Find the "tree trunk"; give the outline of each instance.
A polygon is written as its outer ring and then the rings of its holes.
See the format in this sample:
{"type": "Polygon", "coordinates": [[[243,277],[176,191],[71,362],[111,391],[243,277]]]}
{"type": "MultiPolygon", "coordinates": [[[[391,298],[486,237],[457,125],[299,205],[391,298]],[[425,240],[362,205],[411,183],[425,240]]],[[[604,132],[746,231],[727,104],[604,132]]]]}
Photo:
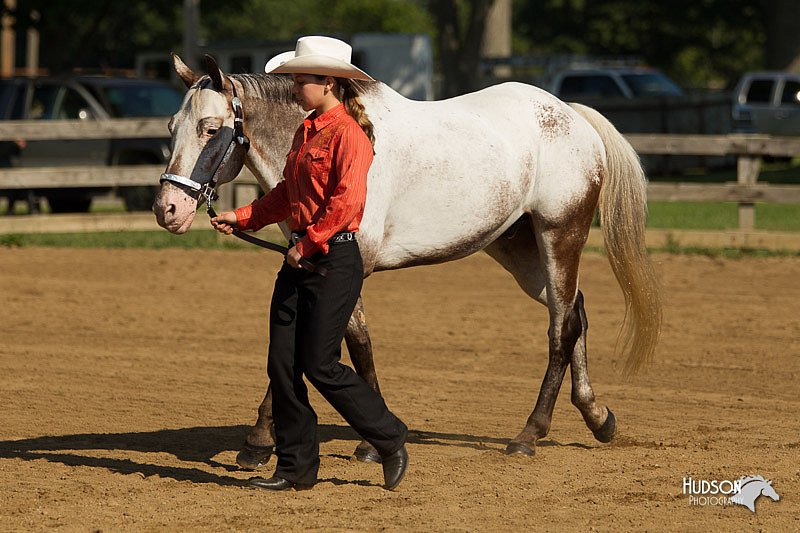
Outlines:
{"type": "Polygon", "coordinates": [[[447,98],[466,93],[474,89],[479,67],[487,16],[494,0],[432,0],[431,9],[440,31],[438,41],[440,55],[439,59],[443,80],[441,97],[447,98]],[[466,29],[462,29],[459,21],[464,19],[459,15],[459,9],[468,9],[466,29]]]}
{"type": "MultiPolygon", "coordinates": [[[[488,14],[485,29],[482,53],[482,58],[509,58],[512,53],[512,0],[495,0],[488,14]]],[[[511,74],[511,67],[507,64],[494,66],[492,76],[496,78],[508,78],[511,74]]]]}
{"type": "Polygon", "coordinates": [[[765,57],[766,68],[773,70],[785,70],[795,72],[800,72],[800,0],[768,0],[763,2],[765,13],[766,38],[765,57]]]}

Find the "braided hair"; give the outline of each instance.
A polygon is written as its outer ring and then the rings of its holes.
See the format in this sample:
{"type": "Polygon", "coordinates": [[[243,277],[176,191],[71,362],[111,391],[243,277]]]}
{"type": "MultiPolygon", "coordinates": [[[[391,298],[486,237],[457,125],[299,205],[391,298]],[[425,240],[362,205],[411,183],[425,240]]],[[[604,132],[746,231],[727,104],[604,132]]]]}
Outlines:
{"type": "Polygon", "coordinates": [[[373,147],[375,143],[374,128],[373,124],[369,118],[364,106],[359,97],[359,93],[355,85],[352,80],[345,78],[336,78],[339,88],[338,98],[344,105],[347,112],[358,124],[362,129],[370,141],[373,147]]]}

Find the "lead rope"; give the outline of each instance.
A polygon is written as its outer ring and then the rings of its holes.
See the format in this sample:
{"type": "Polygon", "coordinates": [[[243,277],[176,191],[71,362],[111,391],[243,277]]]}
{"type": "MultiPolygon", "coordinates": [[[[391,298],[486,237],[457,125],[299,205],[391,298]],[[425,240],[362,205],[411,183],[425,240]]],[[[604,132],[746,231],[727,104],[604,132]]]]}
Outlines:
{"type": "MultiPolygon", "coordinates": [[[[244,232],[238,229],[234,228],[232,234],[240,239],[263,248],[278,252],[285,256],[287,255],[289,248],[266,241],[244,232]]],[[[299,262],[301,267],[310,272],[318,274],[326,278],[328,273],[326,268],[315,264],[302,257],[299,262]]],[[[207,204],[207,212],[210,218],[218,216],[211,203],[212,196],[205,196],[207,204]]]]}
{"type": "MultiPolygon", "coordinates": [[[[206,203],[208,217],[213,218],[218,215],[211,204],[219,196],[216,192],[216,174],[221,164],[229,158],[232,152],[234,140],[247,151],[250,145],[249,140],[243,131],[243,107],[237,94],[235,85],[231,83],[233,92],[232,105],[234,113],[234,133],[224,155],[218,162],[212,174],[212,179],[201,187],[200,192],[206,203]]],[[[263,248],[278,252],[286,256],[289,249],[285,247],[261,239],[234,228],[232,234],[240,239],[263,248]]],[[[326,268],[317,265],[302,257],[299,262],[301,267],[310,272],[326,277],[328,273],[326,268]]]]}

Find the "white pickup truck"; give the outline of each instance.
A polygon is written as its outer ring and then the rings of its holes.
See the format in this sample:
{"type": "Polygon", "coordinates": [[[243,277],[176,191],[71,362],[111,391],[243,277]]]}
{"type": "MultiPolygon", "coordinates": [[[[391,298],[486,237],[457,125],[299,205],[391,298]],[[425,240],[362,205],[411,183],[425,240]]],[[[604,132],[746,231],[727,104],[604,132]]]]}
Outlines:
{"type": "Polygon", "coordinates": [[[800,73],[792,73],[779,71],[747,72],[740,79],[734,91],[732,113],[734,131],[745,133],[760,133],[776,135],[800,135],[800,73]]]}

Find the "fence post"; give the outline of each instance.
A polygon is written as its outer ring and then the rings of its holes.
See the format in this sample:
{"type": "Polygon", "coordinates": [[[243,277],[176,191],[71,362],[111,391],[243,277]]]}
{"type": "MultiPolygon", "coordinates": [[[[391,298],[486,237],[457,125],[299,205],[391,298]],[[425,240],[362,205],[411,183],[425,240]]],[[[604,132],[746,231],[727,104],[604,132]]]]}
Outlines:
{"type": "Polygon", "coordinates": [[[231,182],[219,186],[217,190],[219,197],[217,204],[217,212],[230,211],[239,206],[236,205],[235,192],[235,184],[231,182]]]}
{"type": "MultiPolygon", "coordinates": [[[[761,157],[746,156],[739,155],[737,159],[737,181],[739,185],[748,186],[755,185],[757,181],[760,169],[761,157]]],[[[739,227],[740,230],[753,230],[755,225],[755,203],[746,201],[740,201],[738,209],[739,227]]]]}

